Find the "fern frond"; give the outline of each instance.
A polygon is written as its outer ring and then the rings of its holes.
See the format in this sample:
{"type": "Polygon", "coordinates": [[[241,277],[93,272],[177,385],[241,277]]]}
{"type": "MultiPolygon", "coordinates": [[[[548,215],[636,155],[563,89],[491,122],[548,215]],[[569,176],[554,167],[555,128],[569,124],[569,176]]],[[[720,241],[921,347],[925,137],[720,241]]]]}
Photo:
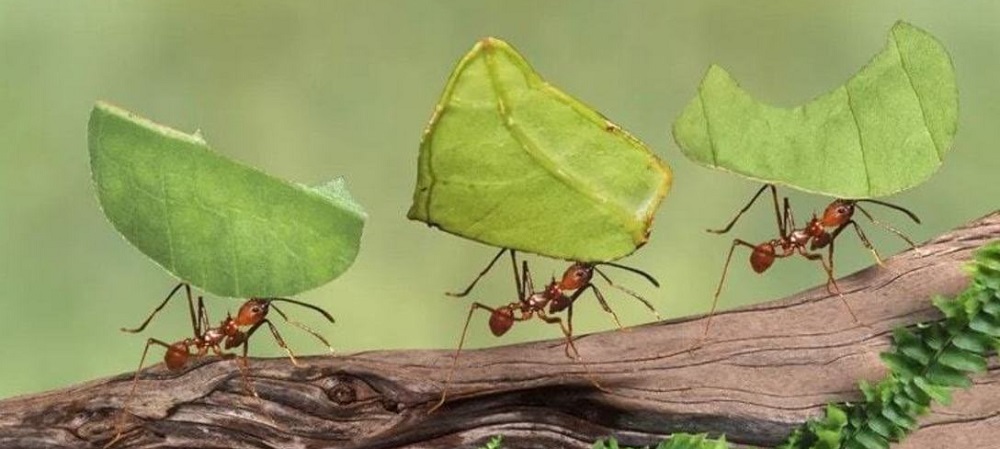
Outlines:
{"type": "Polygon", "coordinates": [[[970,374],[984,372],[987,367],[987,357],[1000,347],[1000,242],[994,242],[977,251],[974,262],[968,269],[974,277],[969,287],[954,299],[935,298],[934,305],[946,315],[943,321],[894,330],[893,347],[880,356],[890,369],[889,375],[876,385],[860,384],[865,401],[859,403],[828,407],[826,415],[823,419],[812,421],[794,432],[779,449],[885,449],[917,428],[917,417],[927,413],[932,403],[950,404],[952,389],[971,387],[970,374]]]}
{"type": "MultiPolygon", "coordinates": [[[[654,448],[657,449],[730,449],[723,436],[717,440],[710,439],[704,434],[697,435],[678,433],[663,441],[654,448]]],[[[637,448],[629,448],[619,446],[617,441],[613,436],[605,440],[599,440],[594,444],[593,449],[649,449],[649,447],[637,448]]]]}
{"type": "Polygon", "coordinates": [[[483,446],[479,449],[502,449],[502,439],[503,439],[501,435],[497,435],[493,437],[483,446]]]}

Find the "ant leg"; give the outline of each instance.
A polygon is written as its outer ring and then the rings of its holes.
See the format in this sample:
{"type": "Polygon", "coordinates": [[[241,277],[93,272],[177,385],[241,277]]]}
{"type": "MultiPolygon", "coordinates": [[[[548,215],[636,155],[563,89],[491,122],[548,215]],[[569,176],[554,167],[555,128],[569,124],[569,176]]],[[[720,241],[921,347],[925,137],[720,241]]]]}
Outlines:
{"type": "Polygon", "coordinates": [[[707,337],[710,329],[712,319],[716,310],[717,306],[733,254],[737,246],[744,246],[755,250],[755,246],[741,239],[734,239],[726,259],[721,277],[714,296],[712,305],[708,314],[702,335],[696,343],[691,349],[691,351],[701,346],[707,337]]]}
{"type": "MultiPolygon", "coordinates": [[[[266,324],[278,344],[287,354],[293,364],[297,367],[301,366],[298,362],[292,350],[289,348],[277,329],[270,320],[264,318],[261,322],[266,324]]],[[[249,331],[247,335],[247,339],[248,341],[252,334],[249,331]]]]}
{"type": "Polygon", "coordinates": [[[203,297],[199,295],[198,299],[197,314],[197,321],[199,324],[199,326],[195,328],[195,335],[202,335],[202,330],[208,329],[211,327],[210,320],[207,310],[204,304],[203,297]]]}
{"type": "Polygon", "coordinates": [[[573,351],[575,361],[582,364],[586,372],[586,376],[596,388],[607,393],[608,389],[603,388],[594,376],[588,364],[583,359],[573,341],[573,338],[571,330],[567,328],[563,321],[560,317],[554,317],[548,316],[544,311],[540,310],[537,313],[538,317],[544,321],[551,324],[558,324],[566,339],[566,344],[573,351]]]}
{"type": "Polygon", "coordinates": [[[779,232],[782,237],[787,237],[789,231],[796,229],[794,217],[790,203],[789,197],[784,197],[783,202],[783,217],[782,221],[783,225],[779,227],[779,232]]]}
{"type": "Polygon", "coordinates": [[[126,398],[119,413],[119,422],[117,426],[117,430],[114,438],[102,447],[106,449],[112,447],[123,437],[124,429],[128,407],[136,391],[139,375],[144,365],[144,361],[148,354],[149,347],[154,344],[165,347],[169,350],[170,346],[169,344],[157,339],[149,338],[144,348],[139,365],[133,377],[132,384],[129,393],[126,398]]]}
{"type": "MultiPolygon", "coordinates": [[[[567,308],[567,325],[570,342],[573,340],[572,334],[573,336],[573,305],[575,301],[571,301],[567,308]]],[[[569,358],[573,358],[570,352],[570,347],[568,343],[564,348],[565,355],[569,358]]]]}
{"type": "Polygon", "coordinates": [[[604,311],[612,316],[615,323],[620,330],[624,329],[624,327],[621,323],[618,316],[609,305],[600,291],[593,283],[588,283],[574,293],[571,297],[571,302],[573,302],[588,289],[592,290],[600,305],[604,311]]]}
{"type": "Polygon", "coordinates": [[[916,246],[914,242],[903,233],[897,229],[890,225],[882,222],[876,219],[869,213],[859,205],[855,204],[856,209],[860,210],[871,222],[883,228],[896,235],[905,241],[912,249],[916,250],[916,246]]]}
{"type": "Polygon", "coordinates": [[[461,334],[460,341],[455,353],[445,381],[439,401],[428,410],[428,414],[432,413],[442,406],[445,402],[447,397],[448,387],[453,377],[454,372],[457,367],[457,362],[464,344],[472,317],[475,311],[481,309],[493,313],[497,310],[480,303],[474,301],[471,306],[461,334]]]}
{"type": "Polygon", "coordinates": [[[594,271],[606,281],[611,287],[615,288],[640,301],[653,313],[657,321],[662,321],[661,317],[650,302],[630,289],[617,285],[604,273],[595,267],[594,271]]]}
{"type": "MultiPolygon", "coordinates": [[[[524,282],[518,270],[518,266],[516,256],[516,250],[509,250],[511,258],[512,266],[516,288],[517,288],[518,297],[520,298],[524,296],[524,282]]],[[[527,270],[527,261],[523,261],[524,263],[524,269],[527,270]]]]}
{"type": "Polygon", "coordinates": [[[829,273],[828,271],[827,289],[829,293],[833,294],[842,295],[842,293],[837,284],[834,275],[834,261],[835,241],[831,239],[829,246],[828,251],[829,273]],[[830,288],[832,285],[832,290],[830,288]]]}
{"type": "Polygon", "coordinates": [[[778,219],[778,227],[782,225],[780,216],[778,212],[778,203],[776,189],[773,184],[765,184],[756,192],[750,200],[736,215],[724,228],[714,230],[709,228],[707,232],[719,234],[723,234],[728,233],[745,212],[747,212],[759,197],[766,189],[770,188],[774,200],[775,214],[778,219]]]}
{"type": "Polygon", "coordinates": [[[483,276],[485,276],[499,259],[508,249],[504,248],[499,251],[489,263],[469,285],[461,292],[446,292],[445,295],[453,297],[464,297],[468,295],[483,276]]]}
{"type": "Polygon", "coordinates": [[[330,352],[333,353],[334,351],[328,341],[317,332],[304,324],[295,320],[290,319],[287,315],[274,304],[273,303],[269,306],[273,309],[287,322],[309,333],[326,345],[330,352]]]}
{"type": "Polygon", "coordinates": [[[844,297],[836,283],[836,282],[833,272],[832,260],[833,252],[832,248],[833,246],[831,241],[829,256],[832,263],[828,265],[821,254],[811,253],[802,248],[798,250],[801,255],[807,259],[817,261],[821,264],[827,276],[827,282],[828,292],[831,284],[836,290],[836,294],[850,314],[855,323],[861,323],[853,309],[844,297]]]}
{"type": "Polygon", "coordinates": [[[853,225],[854,230],[865,247],[870,251],[871,251],[876,261],[880,266],[884,266],[884,263],[878,252],[869,240],[861,228],[854,219],[848,221],[849,224],[853,225]]]}
{"type": "MultiPolygon", "coordinates": [[[[250,369],[248,359],[248,352],[249,334],[247,338],[243,343],[242,348],[242,356],[234,356],[231,354],[223,353],[217,346],[213,346],[212,349],[214,353],[224,359],[235,357],[237,366],[238,367],[245,391],[257,399],[261,398],[250,380],[250,369]]],[[[258,327],[256,326],[250,330],[254,330],[258,327]]]]}
{"type": "Polygon", "coordinates": [[[186,283],[180,283],[174,287],[166,297],[140,325],[133,329],[123,328],[119,329],[124,332],[135,333],[142,332],[152,320],[158,312],[160,312],[181,288],[184,287],[186,291],[189,304],[189,309],[191,317],[193,330],[194,329],[197,335],[199,330],[195,315],[190,285],[186,283]]]}
{"type": "Polygon", "coordinates": [[[523,302],[527,300],[527,297],[534,293],[533,280],[529,270],[527,260],[523,261],[522,274],[523,277],[522,282],[523,286],[521,292],[522,293],[519,297],[519,301],[523,302]]]}

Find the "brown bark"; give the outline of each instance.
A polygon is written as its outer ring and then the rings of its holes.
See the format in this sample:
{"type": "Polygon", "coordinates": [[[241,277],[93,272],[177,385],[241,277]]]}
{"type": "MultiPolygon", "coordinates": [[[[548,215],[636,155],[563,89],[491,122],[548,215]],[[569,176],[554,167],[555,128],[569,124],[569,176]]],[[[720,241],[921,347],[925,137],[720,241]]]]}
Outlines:
{"type": "MultiPolygon", "coordinates": [[[[597,390],[586,376],[585,366],[563,357],[562,341],[554,340],[464,352],[453,381],[451,401],[431,415],[426,410],[437,401],[452,351],[379,351],[336,357],[307,357],[296,368],[286,359],[253,359],[251,380],[262,399],[247,395],[235,363],[210,358],[181,373],[171,373],[160,365],[144,371],[130,409],[131,416],[121,447],[250,447],[427,448],[473,447],[498,434],[505,436],[506,448],[588,447],[596,438],[612,434],[629,445],[650,444],[673,432],[711,432],[743,445],[772,446],[781,442],[796,425],[821,414],[824,404],[859,399],[858,380],[878,381],[886,372],[877,355],[887,347],[891,328],[939,318],[929,299],[937,294],[953,295],[968,282],[962,268],[975,248],[1000,237],[1000,213],[995,213],[905,253],[840,280],[839,285],[863,325],[852,320],[840,299],[821,286],[782,300],[717,314],[709,341],[695,352],[686,351],[702,331],[702,317],[582,336],[576,342],[592,374],[608,392],[597,390]]],[[[131,384],[131,373],[59,390],[0,401],[0,447],[98,447],[113,437],[116,417],[131,384]]],[[[992,448],[1000,439],[1000,372],[995,361],[970,390],[957,393],[952,407],[939,406],[899,448],[992,448]]]]}

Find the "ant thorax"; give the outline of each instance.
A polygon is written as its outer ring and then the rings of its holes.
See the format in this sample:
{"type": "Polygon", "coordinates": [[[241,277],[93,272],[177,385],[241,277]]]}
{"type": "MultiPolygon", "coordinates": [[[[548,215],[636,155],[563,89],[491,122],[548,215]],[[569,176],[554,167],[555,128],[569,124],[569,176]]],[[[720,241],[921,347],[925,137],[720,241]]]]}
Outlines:
{"type": "Polygon", "coordinates": [[[217,328],[211,328],[206,330],[203,337],[203,341],[209,344],[217,344],[226,338],[226,335],[224,331],[224,326],[217,328]]]}
{"type": "Polygon", "coordinates": [[[788,239],[791,244],[795,246],[804,246],[812,237],[809,232],[807,227],[806,229],[802,229],[794,230],[789,234],[788,239]]]}
{"type": "Polygon", "coordinates": [[[545,291],[532,293],[527,299],[526,302],[529,308],[536,309],[541,309],[549,302],[550,298],[547,296],[545,291]]]}

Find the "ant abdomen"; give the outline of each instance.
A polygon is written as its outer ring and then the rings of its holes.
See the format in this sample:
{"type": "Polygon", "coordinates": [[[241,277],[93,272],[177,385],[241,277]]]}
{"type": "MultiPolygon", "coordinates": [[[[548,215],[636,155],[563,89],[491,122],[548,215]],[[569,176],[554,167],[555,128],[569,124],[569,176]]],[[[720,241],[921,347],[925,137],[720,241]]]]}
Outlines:
{"type": "Polygon", "coordinates": [[[491,313],[489,324],[491,331],[495,336],[499,337],[505,334],[512,326],[514,322],[513,311],[508,308],[500,308],[491,313]]]}
{"type": "Polygon", "coordinates": [[[765,244],[754,247],[754,248],[750,256],[750,263],[754,271],[759,274],[765,272],[773,263],[775,259],[775,251],[773,246],[768,244],[765,244]]]}
{"type": "Polygon", "coordinates": [[[164,359],[166,365],[169,370],[176,371],[184,368],[189,358],[190,354],[187,345],[182,341],[170,345],[165,354],[164,359]]]}

